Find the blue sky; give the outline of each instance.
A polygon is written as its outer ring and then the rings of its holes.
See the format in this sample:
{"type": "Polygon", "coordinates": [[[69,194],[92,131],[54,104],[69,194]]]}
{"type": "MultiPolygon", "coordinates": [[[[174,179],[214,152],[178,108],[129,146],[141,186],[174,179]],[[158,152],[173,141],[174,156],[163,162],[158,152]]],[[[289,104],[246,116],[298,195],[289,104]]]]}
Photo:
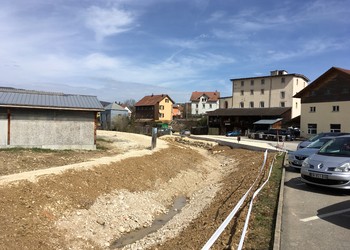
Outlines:
{"type": "Polygon", "coordinates": [[[271,70],[283,69],[291,73],[303,74],[312,81],[333,66],[350,69],[350,0],[344,0],[211,0],[41,0],[2,0],[0,11],[0,86],[78,94],[96,95],[102,101],[123,101],[129,99],[139,100],[145,95],[166,93],[177,102],[188,102],[193,91],[220,91],[222,96],[231,95],[232,87],[229,79],[235,78],[268,75],[271,70]]]}

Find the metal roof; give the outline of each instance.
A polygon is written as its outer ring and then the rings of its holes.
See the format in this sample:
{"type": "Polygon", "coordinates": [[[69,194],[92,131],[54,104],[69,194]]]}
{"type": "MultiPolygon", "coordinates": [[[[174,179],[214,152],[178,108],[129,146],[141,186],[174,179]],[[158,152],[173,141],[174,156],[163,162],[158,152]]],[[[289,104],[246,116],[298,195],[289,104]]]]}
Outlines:
{"type": "Polygon", "coordinates": [[[279,119],[262,119],[253,123],[253,124],[258,125],[271,125],[276,123],[284,119],[280,118],[277,118],[279,119]]]}
{"type": "Polygon", "coordinates": [[[19,89],[9,88],[4,88],[0,87],[0,106],[5,107],[37,108],[58,109],[81,110],[99,111],[103,110],[103,107],[99,101],[96,96],[80,95],[75,95],[59,93],[36,91],[19,89]]]}

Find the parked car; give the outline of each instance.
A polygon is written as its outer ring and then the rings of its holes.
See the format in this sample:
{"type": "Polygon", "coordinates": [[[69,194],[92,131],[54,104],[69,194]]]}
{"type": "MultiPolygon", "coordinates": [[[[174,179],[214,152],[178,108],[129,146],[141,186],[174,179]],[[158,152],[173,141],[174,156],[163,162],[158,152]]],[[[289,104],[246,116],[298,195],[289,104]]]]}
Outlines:
{"type": "Polygon", "coordinates": [[[190,136],[191,134],[190,130],[182,130],[180,133],[181,136],[190,136]]]}
{"type": "Polygon", "coordinates": [[[226,133],[226,136],[240,136],[241,135],[241,131],[240,130],[236,130],[234,131],[230,131],[226,133]]]}
{"type": "Polygon", "coordinates": [[[318,152],[321,147],[329,141],[335,138],[336,137],[330,137],[326,136],[328,137],[323,137],[313,142],[306,147],[293,152],[288,153],[288,158],[289,166],[297,169],[301,169],[302,163],[305,159],[313,154],[318,152]]]}
{"type": "Polygon", "coordinates": [[[350,134],[349,135],[336,137],[325,144],[317,153],[312,155],[304,160],[302,164],[301,173],[301,179],[304,183],[321,186],[342,189],[350,189],[350,134]]]}
{"type": "Polygon", "coordinates": [[[302,149],[300,148],[305,148],[307,146],[311,143],[315,141],[320,138],[327,136],[336,136],[347,135],[350,133],[334,132],[326,132],[324,133],[320,133],[312,137],[307,140],[300,142],[297,146],[297,150],[302,149]]]}
{"type": "Polygon", "coordinates": [[[265,134],[270,135],[280,136],[284,136],[286,141],[291,141],[295,139],[294,135],[292,135],[290,131],[286,129],[269,129],[269,130],[265,132],[265,134]]]}

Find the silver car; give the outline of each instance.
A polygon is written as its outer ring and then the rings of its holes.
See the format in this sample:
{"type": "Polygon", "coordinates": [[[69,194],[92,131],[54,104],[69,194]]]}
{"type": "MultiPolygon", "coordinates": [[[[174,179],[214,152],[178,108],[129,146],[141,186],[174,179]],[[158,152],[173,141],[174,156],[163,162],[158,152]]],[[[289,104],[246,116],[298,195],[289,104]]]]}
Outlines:
{"type": "Polygon", "coordinates": [[[301,169],[302,163],[305,159],[313,154],[317,153],[322,146],[326,143],[336,137],[328,136],[327,137],[323,137],[318,139],[310,144],[306,147],[293,152],[288,153],[288,158],[289,166],[297,169],[301,169]]]}
{"type": "Polygon", "coordinates": [[[312,155],[304,160],[302,164],[301,173],[301,179],[304,183],[316,185],[341,189],[350,189],[350,136],[349,135],[343,136],[336,137],[330,141],[325,144],[317,153],[312,155]]]}
{"type": "Polygon", "coordinates": [[[347,135],[350,133],[334,132],[326,132],[324,133],[320,133],[316,135],[315,135],[307,140],[300,142],[297,146],[297,150],[301,149],[306,147],[313,142],[323,137],[328,136],[338,136],[347,135]]]}

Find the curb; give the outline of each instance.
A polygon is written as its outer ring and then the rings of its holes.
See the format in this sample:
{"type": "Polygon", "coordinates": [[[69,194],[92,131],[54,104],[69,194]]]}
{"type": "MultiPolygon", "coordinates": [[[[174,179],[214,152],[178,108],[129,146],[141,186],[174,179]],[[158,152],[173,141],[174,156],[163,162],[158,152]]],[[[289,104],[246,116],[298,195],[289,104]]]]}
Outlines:
{"type": "Polygon", "coordinates": [[[283,161],[283,165],[281,181],[280,186],[279,199],[278,203],[276,219],[275,228],[274,239],[273,250],[280,250],[281,237],[282,223],[283,204],[284,198],[284,192],[285,172],[285,165],[284,163],[286,155],[285,153],[283,161]]]}

